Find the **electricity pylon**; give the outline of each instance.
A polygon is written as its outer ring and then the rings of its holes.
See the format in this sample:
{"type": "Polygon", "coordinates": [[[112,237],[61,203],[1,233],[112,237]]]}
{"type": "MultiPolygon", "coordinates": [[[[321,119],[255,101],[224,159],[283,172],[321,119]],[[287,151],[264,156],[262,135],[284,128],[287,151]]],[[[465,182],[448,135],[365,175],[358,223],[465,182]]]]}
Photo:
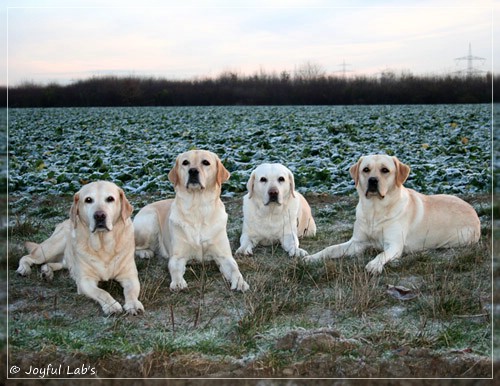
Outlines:
{"type": "Polygon", "coordinates": [[[343,62],[344,63],[337,65],[343,68],[342,69],[342,70],[335,72],[341,72],[343,77],[345,78],[347,72],[351,72],[348,70],[347,71],[347,66],[349,66],[352,64],[347,64],[344,59],[343,62]]]}
{"type": "Polygon", "coordinates": [[[474,67],[473,62],[476,61],[480,61],[483,65],[485,61],[485,58],[474,56],[472,55],[471,44],[470,42],[469,45],[469,52],[467,56],[460,57],[455,59],[455,61],[462,61],[466,60],[467,62],[467,68],[464,70],[460,70],[456,72],[461,73],[465,73],[467,77],[470,77],[474,75],[485,71],[481,70],[480,70],[474,67]]]}

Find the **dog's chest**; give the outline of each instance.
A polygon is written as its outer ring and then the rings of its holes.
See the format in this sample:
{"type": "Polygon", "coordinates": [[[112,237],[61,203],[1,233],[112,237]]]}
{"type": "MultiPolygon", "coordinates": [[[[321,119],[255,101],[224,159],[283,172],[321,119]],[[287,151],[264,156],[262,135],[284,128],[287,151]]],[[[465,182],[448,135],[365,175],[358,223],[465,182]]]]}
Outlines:
{"type": "Polygon", "coordinates": [[[115,277],[115,272],[119,264],[120,256],[113,257],[109,260],[105,261],[97,259],[92,256],[90,256],[89,260],[90,264],[98,275],[100,279],[106,281],[111,279],[115,277]]]}
{"type": "Polygon", "coordinates": [[[131,245],[126,245],[128,241],[127,239],[124,244],[117,244],[115,239],[109,234],[104,234],[100,235],[92,235],[86,244],[77,244],[72,253],[76,258],[76,263],[80,266],[79,271],[86,275],[94,276],[100,280],[106,281],[114,278],[120,272],[133,248],[131,245]]]}
{"type": "Polygon", "coordinates": [[[196,245],[201,246],[208,245],[211,241],[220,231],[220,224],[217,224],[204,222],[202,223],[198,223],[190,224],[188,223],[180,224],[184,236],[191,245],[196,245]]]}
{"type": "Polygon", "coordinates": [[[281,207],[264,207],[248,213],[249,220],[248,222],[252,224],[250,232],[261,238],[263,243],[266,239],[270,243],[274,242],[281,238],[283,234],[292,232],[296,228],[298,219],[297,218],[296,210],[293,211],[288,208],[285,209],[281,207]]]}
{"type": "Polygon", "coordinates": [[[75,259],[74,264],[70,268],[74,276],[81,276],[92,277],[100,281],[107,281],[116,277],[121,271],[126,258],[126,256],[120,253],[111,255],[96,255],[84,250],[80,250],[75,253],[75,259]]]}
{"type": "Polygon", "coordinates": [[[190,216],[172,211],[170,218],[170,236],[174,254],[182,249],[184,254],[188,248],[187,253],[193,257],[200,259],[205,256],[211,248],[213,244],[219,242],[222,235],[226,235],[227,214],[223,211],[191,211],[190,216]]]}
{"type": "Polygon", "coordinates": [[[393,240],[403,238],[405,237],[400,223],[394,213],[389,211],[379,210],[381,211],[366,211],[362,214],[358,213],[357,215],[355,227],[355,234],[356,238],[367,241],[373,246],[377,248],[383,248],[388,240],[393,240]]]}

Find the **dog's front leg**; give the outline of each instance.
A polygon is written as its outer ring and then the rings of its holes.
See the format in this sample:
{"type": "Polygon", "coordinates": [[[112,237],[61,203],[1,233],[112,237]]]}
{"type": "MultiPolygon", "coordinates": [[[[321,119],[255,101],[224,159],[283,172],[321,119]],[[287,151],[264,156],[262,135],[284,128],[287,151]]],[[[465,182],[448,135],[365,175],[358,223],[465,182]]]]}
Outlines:
{"type": "Polygon", "coordinates": [[[299,241],[296,233],[290,233],[284,234],[284,235],[281,241],[281,244],[283,248],[290,256],[291,257],[303,257],[308,255],[307,251],[303,250],[304,249],[299,248],[299,241]]]}
{"type": "Polygon", "coordinates": [[[206,254],[212,256],[224,278],[231,283],[231,289],[244,292],[249,289],[249,286],[244,279],[240,271],[237,263],[231,253],[231,247],[225,232],[214,243],[208,252],[206,254]]]}
{"type": "Polygon", "coordinates": [[[123,309],[119,302],[114,299],[109,293],[103,290],[98,287],[98,280],[91,278],[83,278],[78,281],[77,285],[78,289],[78,293],[85,295],[98,302],[101,306],[105,314],[108,315],[123,312],[123,309]]]}
{"type": "Polygon", "coordinates": [[[231,283],[231,289],[240,291],[244,292],[248,290],[249,286],[244,279],[240,271],[237,263],[231,255],[229,255],[224,257],[214,256],[214,259],[225,279],[231,283]]]}
{"type": "Polygon", "coordinates": [[[236,254],[239,255],[243,255],[247,256],[253,254],[253,250],[254,244],[251,239],[249,235],[245,232],[243,232],[240,238],[240,247],[237,249],[236,254]]]}
{"type": "Polygon", "coordinates": [[[346,256],[352,256],[360,253],[364,251],[366,247],[365,243],[352,239],[347,242],[331,246],[330,246],[315,254],[305,257],[304,261],[308,263],[324,259],[333,259],[340,258],[346,256]]]}
{"type": "Polygon", "coordinates": [[[188,287],[187,283],[183,277],[186,267],[187,260],[183,258],[175,255],[169,259],[168,267],[171,276],[171,280],[170,289],[173,291],[182,290],[188,287]]]}
{"type": "Polygon", "coordinates": [[[121,278],[117,279],[122,286],[125,300],[125,303],[123,307],[126,313],[134,315],[144,312],[144,308],[142,304],[138,299],[140,291],[140,284],[136,274],[129,277],[121,278]]]}

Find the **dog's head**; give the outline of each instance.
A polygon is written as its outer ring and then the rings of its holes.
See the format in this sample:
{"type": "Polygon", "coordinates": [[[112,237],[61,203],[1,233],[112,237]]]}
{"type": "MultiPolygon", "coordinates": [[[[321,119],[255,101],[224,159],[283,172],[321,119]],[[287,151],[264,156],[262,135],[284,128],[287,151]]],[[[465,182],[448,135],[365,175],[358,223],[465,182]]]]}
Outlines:
{"type": "Polygon", "coordinates": [[[387,194],[401,187],[408,177],[410,171],[410,167],[402,163],[395,157],[384,155],[370,155],[361,157],[359,161],[350,168],[350,173],[355,182],[356,187],[360,195],[364,196],[368,199],[375,197],[383,200],[387,194]]]}
{"type": "Polygon", "coordinates": [[[133,208],[127,199],[122,189],[113,183],[105,181],[96,181],[83,186],[74,196],[73,201],[70,211],[70,218],[75,228],[78,219],[89,228],[92,233],[112,231],[115,224],[119,221],[125,222],[132,214],[133,208]]]}
{"type": "Polygon", "coordinates": [[[293,174],[288,168],[280,164],[275,164],[265,163],[258,166],[252,173],[247,183],[248,197],[251,198],[255,195],[265,205],[275,204],[280,205],[291,196],[295,198],[295,187],[293,174]]]}
{"type": "Polygon", "coordinates": [[[197,191],[212,190],[220,187],[222,183],[228,180],[230,176],[229,171],[224,166],[217,155],[211,152],[204,150],[193,150],[180,154],[177,158],[174,166],[169,174],[169,179],[173,184],[176,191],[179,189],[187,191],[197,191]]]}

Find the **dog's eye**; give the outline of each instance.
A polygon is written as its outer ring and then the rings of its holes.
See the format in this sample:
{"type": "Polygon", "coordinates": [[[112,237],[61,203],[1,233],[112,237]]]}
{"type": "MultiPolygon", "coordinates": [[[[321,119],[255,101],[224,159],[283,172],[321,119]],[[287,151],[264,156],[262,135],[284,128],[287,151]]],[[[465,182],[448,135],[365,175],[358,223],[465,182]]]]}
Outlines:
{"type": "Polygon", "coordinates": [[[86,197],[85,199],[85,203],[86,203],[90,204],[94,202],[94,200],[90,197],[86,197]]]}
{"type": "Polygon", "coordinates": [[[367,167],[366,166],[363,170],[363,172],[368,173],[370,172],[370,169],[367,167]]]}
{"type": "Polygon", "coordinates": [[[115,201],[115,198],[112,196],[110,196],[106,198],[106,202],[110,203],[115,201]]]}
{"type": "Polygon", "coordinates": [[[285,182],[285,178],[282,176],[278,178],[278,181],[281,182],[285,182]]]}
{"type": "Polygon", "coordinates": [[[390,172],[388,168],[382,168],[381,171],[382,173],[386,174],[390,172]]]}
{"type": "Polygon", "coordinates": [[[182,163],[182,165],[186,166],[190,164],[188,160],[184,160],[182,163]]]}
{"type": "Polygon", "coordinates": [[[203,159],[202,164],[206,166],[210,166],[210,162],[208,160],[204,160],[203,159]]]}
{"type": "Polygon", "coordinates": [[[260,180],[260,182],[265,183],[267,182],[267,178],[263,177],[261,177],[260,180]]]}

